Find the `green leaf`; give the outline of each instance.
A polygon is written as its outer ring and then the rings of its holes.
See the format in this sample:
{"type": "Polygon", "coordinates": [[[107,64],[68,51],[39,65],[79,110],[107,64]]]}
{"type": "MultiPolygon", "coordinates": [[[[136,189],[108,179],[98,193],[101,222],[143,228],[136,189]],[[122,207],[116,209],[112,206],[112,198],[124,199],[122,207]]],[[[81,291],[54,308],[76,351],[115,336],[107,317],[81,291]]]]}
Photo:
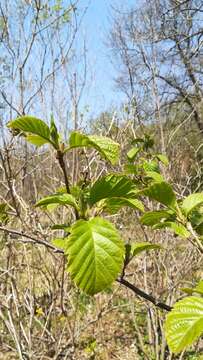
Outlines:
{"type": "Polygon", "coordinates": [[[178,353],[184,350],[189,346],[194,343],[203,332],[203,298],[194,296],[190,296],[183,299],[179,301],[175,304],[173,309],[167,316],[165,325],[166,339],[170,349],[173,353],[178,353]]]}
{"type": "Polygon", "coordinates": [[[92,205],[101,200],[106,198],[110,198],[114,197],[119,198],[134,198],[137,190],[135,186],[132,181],[125,176],[121,175],[116,175],[112,174],[114,175],[108,175],[101,178],[95,182],[90,190],[90,205],[92,205]]]}
{"type": "Polygon", "coordinates": [[[111,198],[105,199],[103,207],[104,206],[110,213],[114,214],[117,213],[120,209],[122,207],[128,207],[126,206],[142,211],[142,212],[144,211],[144,207],[142,203],[142,202],[137,199],[129,198],[124,198],[120,197],[116,198],[117,197],[113,197],[111,198]]]}
{"type": "Polygon", "coordinates": [[[66,238],[56,238],[52,240],[52,244],[58,248],[64,250],[65,253],[67,250],[67,243],[68,237],[64,237],[66,238]]]}
{"type": "Polygon", "coordinates": [[[188,218],[193,228],[199,235],[203,235],[203,217],[202,206],[199,207],[194,209],[193,210],[188,216],[188,218]]]}
{"type": "Polygon", "coordinates": [[[132,147],[132,149],[128,151],[127,156],[130,161],[134,161],[134,160],[136,156],[139,152],[141,149],[139,148],[134,147],[133,149],[132,147]]]}
{"type": "Polygon", "coordinates": [[[131,246],[131,252],[132,256],[135,256],[139,254],[144,251],[154,250],[161,249],[161,246],[156,244],[146,243],[148,242],[145,242],[141,243],[133,243],[131,246]]]}
{"type": "Polygon", "coordinates": [[[72,206],[78,210],[79,210],[78,205],[74,197],[70,194],[66,194],[68,193],[64,194],[56,194],[45,197],[40,200],[36,203],[36,206],[46,206],[52,204],[68,205],[72,206]]]}
{"type": "Polygon", "coordinates": [[[162,175],[157,172],[153,171],[146,171],[146,176],[150,178],[151,178],[157,182],[164,182],[164,179],[162,175]]]}
{"type": "Polygon", "coordinates": [[[143,149],[147,151],[154,146],[154,140],[149,134],[145,134],[144,137],[144,142],[143,149]]]}
{"type": "Polygon", "coordinates": [[[124,170],[126,174],[135,174],[135,175],[137,174],[139,170],[138,171],[138,166],[134,164],[125,164],[124,166],[124,170]]]}
{"type": "Polygon", "coordinates": [[[169,164],[169,161],[166,155],[161,154],[157,154],[156,157],[156,158],[160,161],[166,166],[170,165],[169,164]]]}
{"type": "Polygon", "coordinates": [[[176,197],[170,184],[169,184],[165,182],[158,182],[153,184],[143,191],[144,195],[145,195],[151,199],[155,200],[162,204],[166,205],[166,206],[174,208],[174,207],[176,204],[176,197]]]}
{"type": "Polygon", "coordinates": [[[45,144],[47,144],[47,140],[37,135],[26,135],[26,140],[32,144],[38,147],[43,146],[45,144]]]}
{"type": "Polygon", "coordinates": [[[195,226],[195,230],[198,234],[199,235],[203,235],[203,223],[202,223],[196,227],[195,226]]]}
{"type": "Polygon", "coordinates": [[[34,141],[38,142],[37,146],[39,146],[39,138],[35,139],[29,136],[32,135],[36,135],[41,138],[42,138],[41,143],[44,139],[43,145],[46,143],[51,143],[53,144],[50,138],[50,130],[47,124],[41,120],[37,118],[30,116],[24,116],[20,117],[15,120],[11,121],[8,123],[8,127],[12,129],[24,132],[28,137],[28,141],[34,140],[34,141]]]}
{"type": "Polygon", "coordinates": [[[194,289],[194,291],[202,295],[203,295],[203,281],[202,279],[194,289]]]}
{"type": "Polygon", "coordinates": [[[201,281],[197,284],[197,286],[193,288],[182,288],[180,289],[190,295],[193,295],[191,294],[195,293],[199,294],[203,296],[203,280],[199,280],[201,281]]]}
{"type": "Polygon", "coordinates": [[[161,210],[159,211],[155,211],[147,212],[142,216],[140,220],[142,224],[148,226],[152,226],[158,223],[160,223],[161,220],[165,220],[171,217],[173,213],[168,211],[161,210]]]}
{"type": "Polygon", "coordinates": [[[56,146],[57,149],[59,146],[59,136],[56,125],[55,124],[54,119],[52,114],[51,118],[50,131],[50,135],[52,140],[56,146]]]}
{"type": "Polygon", "coordinates": [[[165,221],[165,222],[157,224],[153,226],[154,229],[169,228],[175,232],[175,234],[184,238],[188,238],[190,235],[189,231],[183,225],[179,223],[167,221],[165,221]]]}
{"type": "Polygon", "coordinates": [[[132,140],[131,143],[132,145],[136,145],[139,144],[139,146],[141,142],[141,144],[144,143],[145,140],[142,138],[136,138],[132,140]]]}
{"type": "Polygon", "coordinates": [[[49,212],[52,212],[56,210],[58,208],[59,204],[55,203],[51,204],[49,204],[43,207],[49,212]]]}
{"type": "Polygon", "coordinates": [[[189,219],[191,223],[194,228],[202,224],[203,222],[203,218],[202,207],[199,209],[194,209],[189,215],[189,219]]]}
{"type": "Polygon", "coordinates": [[[9,215],[8,213],[9,207],[8,205],[4,203],[0,203],[0,222],[1,226],[3,223],[3,225],[7,224],[9,219],[9,215]]]}
{"type": "Polygon", "coordinates": [[[64,149],[67,151],[73,148],[78,147],[92,147],[96,149],[100,154],[101,156],[107,160],[112,164],[116,164],[119,159],[119,153],[120,147],[118,143],[109,138],[101,136],[85,135],[78,132],[73,132],[70,137],[69,142],[69,148],[64,149]]]}
{"type": "Polygon", "coordinates": [[[115,227],[110,222],[99,217],[97,217],[87,221],[83,220],[78,220],[72,227],[70,236],[68,238],[67,244],[68,266],[68,270],[70,273],[72,278],[78,287],[88,294],[93,295],[107,288],[116,278],[122,267],[124,256],[124,245],[115,227]]]}
{"type": "Polygon", "coordinates": [[[193,293],[193,289],[191,288],[181,288],[179,289],[189,295],[192,295],[193,293]]]}
{"type": "Polygon", "coordinates": [[[51,227],[52,230],[63,230],[68,233],[70,232],[71,228],[69,225],[65,224],[56,224],[51,227]]]}
{"type": "Polygon", "coordinates": [[[182,210],[184,211],[185,215],[187,215],[198,206],[202,204],[203,202],[203,193],[194,193],[196,194],[192,194],[185,198],[182,203],[182,210]]]}
{"type": "Polygon", "coordinates": [[[148,172],[154,172],[158,173],[160,172],[159,165],[157,162],[157,161],[152,160],[150,161],[145,161],[142,166],[145,171],[148,172]]]}

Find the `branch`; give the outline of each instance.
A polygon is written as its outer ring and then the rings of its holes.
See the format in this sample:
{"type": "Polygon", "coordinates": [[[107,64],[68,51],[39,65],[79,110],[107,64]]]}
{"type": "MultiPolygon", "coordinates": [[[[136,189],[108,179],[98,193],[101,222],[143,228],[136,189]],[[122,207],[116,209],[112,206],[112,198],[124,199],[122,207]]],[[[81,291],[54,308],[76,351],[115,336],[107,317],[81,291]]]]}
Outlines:
{"type": "Polygon", "coordinates": [[[30,235],[25,233],[22,231],[18,231],[14,229],[10,229],[0,226],[0,231],[2,231],[6,233],[21,236],[27,238],[27,240],[23,241],[24,240],[19,240],[28,243],[35,243],[40,245],[44,245],[45,247],[49,248],[55,252],[56,253],[64,254],[63,250],[60,249],[51,244],[44,240],[36,238],[30,235]]]}
{"type": "Polygon", "coordinates": [[[117,282],[125,286],[131,290],[137,295],[152,303],[157,307],[158,307],[163,310],[169,311],[173,310],[171,309],[173,308],[168,305],[159,301],[159,300],[154,297],[153,296],[146,293],[142,290],[138,288],[132,284],[130,283],[126,280],[122,278],[120,278],[116,279],[117,282]]]}

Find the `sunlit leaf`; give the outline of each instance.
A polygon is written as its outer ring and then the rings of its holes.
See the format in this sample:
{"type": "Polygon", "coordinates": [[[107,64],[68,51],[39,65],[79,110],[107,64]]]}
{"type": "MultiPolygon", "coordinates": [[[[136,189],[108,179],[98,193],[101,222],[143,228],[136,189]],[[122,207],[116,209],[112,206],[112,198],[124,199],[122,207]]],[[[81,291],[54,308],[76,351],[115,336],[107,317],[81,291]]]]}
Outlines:
{"type": "Polygon", "coordinates": [[[37,146],[39,146],[39,137],[43,139],[45,139],[44,140],[43,144],[48,143],[53,143],[50,138],[50,130],[48,126],[45,122],[40,119],[30,116],[22,116],[8,123],[8,127],[15,130],[21,131],[26,134],[27,137],[28,135],[28,141],[33,142],[31,141],[35,141],[38,142],[37,146]],[[36,138],[30,137],[30,135],[34,135],[38,137],[36,138]]]}
{"type": "Polygon", "coordinates": [[[45,144],[47,144],[47,140],[40,136],[36,135],[27,135],[26,138],[27,141],[34,145],[38,147],[43,146],[45,144]]]}
{"type": "Polygon", "coordinates": [[[123,207],[131,207],[131,208],[139,210],[143,212],[144,210],[144,206],[140,200],[132,198],[124,198],[120,197],[116,198],[117,197],[111,197],[113,198],[109,198],[105,199],[104,204],[104,208],[106,208],[109,212],[113,214],[117,212],[123,207]]]}
{"type": "Polygon", "coordinates": [[[65,253],[67,250],[67,242],[68,238],[66,237],[62,238],[56,238],[52,240],[52,244],[58,248],[64,251],[65,253]]]}
{"type": "Polygon", "coordinates": [[[152,160],[150,161],[144,161],[143,166],[142,164],[143,169],[147,172],[155,172],[159,173],[160,172],[159,165],[157,162],[157,161],[152,160]]]}
{"type": "Polygon", "coordinates": [[[156,182],[158,183],[154,183],[147,188],[143,191],[144,195],[145,195],[151,199],[158,201],[160,203],[173,208],[175,206],[176,202],[176,197],[170,184],[169,184],[165,182],[156,182]]]}
{"type": "Polygon", "coordinates": [[[163,182],[164,180],[163,176],[157,172],[153,171],[146,171],[146,176],[156,181],[157,182],[163,182]]]}
{"type": "Polygon", "coordinates": [[[116,164],[119,158],[120,147],[118,143],[109,138],[101,136],[88,135],[82,134],[78,132],[73,132],[70,137],[69,142],[69,147],[64,151],[67,151],[73,148],[78,147],[92,147],[96,149],[100,154],[100,155],[114,165],[115,164],[116,164]]]}
{"type": "Polygon", "coordinates": [[[64,194],[56,194],[45,197],[40,200],[36,203],[36,206],[46,206],[52,204],[68,205],[72,206],[78,210],[78,205],[75,198],[70,194],[66,194],[68,193],[64,194]]]}
{"type": "Polygon", "coordinates": [[[136,191],[137,190],[135,185],[134,185],[132,181],[125,176],[121,175],[116,175],[112,174],[114,175],[108,175],[101,178],[95,182],[90,190],[90,204],[92,205],[101,200],[102,199],[115,197],[118,198],[131,198],[135,197],[136,191]]]}
{"type": "Polygon", "coordinates": [[[184,238],[188,238],[190,235],[189,231],[187,230],[185,226],[179,223],[174,222],[170,221],[166,221],[161,223],[160,223],[153,226],[154,229],[168,228],[174,231],[176,235],[180,236],[184,238]]]}
{"type": "Polygon", "coordinates": [[[199,294],[203,296],[203,280],[201,280],[197,285],[196,287],[192,288],[182,288],[180,289],[190,295],[193,295],[191,294],[195,293],[199,294]]]}
{"type": "Polygon", "coordinates": [[[203,193],[194,193],[185,198],[182,203],[182,208],[185,214],[187,215],[198,206],[202,204],[203,202],[203,193]]]}
{"type": "Polygon", "coordinates": [[[145,242],[141,243],[135,243],[131,244],[131,252],[132,256],[135,256],[139,254],[144,251],[156,250],[161,249],[161,246],[157,244],[153,244],[145,242]]]}
{"type": "Polygon", "coordinates": [[[157,154],[156,156],[158,159],[159,160],[166,166],[170,165],[169,164],[169,161],[166,155],[162,154],[157,154]]]}
{"type": "Polygon", "coordinates": [[[141,149],[139,148],[133,147],[135,148],[130,149],[127,154],[127,156],[130,161],[134,161],[134,160],[136,156],[139,152],[141,149]]]}
{"type": "Polygon", "coordinates": [[[72,226],[71,233],[67,240],[67,248],[66,252],[68,256],[68,270],[70,273],[72,278],[78,287],[88,294],[92,295],[105,289],[113,282],[120,271],[122,267],[124,255],[124,245],[115,227],[109,222],[101,218],[97,217],[87,221],[83,220],[78,221],[72,226]]]}
{"type": "Polygon", "coordinates": [[[140,219],[141,223],[144,225],[148,226],[152,226],[158,223],[160,223],[161,220],[163,220],[167,219],[171,217],[173,213],[172,213],[169,211],[159,210],[161,211],[156,211],[146,212],[140,219]]]}
{"type": "Polygon", "coordinates": [[[177,302],[171,312],[167,316],[165,325],[166,339],[170,349],[173,353],[178,353],[184,350],[189,346],[194,343],[203,332],[203,298],[194,296],[190,296],[183,299],[177,302]]]}

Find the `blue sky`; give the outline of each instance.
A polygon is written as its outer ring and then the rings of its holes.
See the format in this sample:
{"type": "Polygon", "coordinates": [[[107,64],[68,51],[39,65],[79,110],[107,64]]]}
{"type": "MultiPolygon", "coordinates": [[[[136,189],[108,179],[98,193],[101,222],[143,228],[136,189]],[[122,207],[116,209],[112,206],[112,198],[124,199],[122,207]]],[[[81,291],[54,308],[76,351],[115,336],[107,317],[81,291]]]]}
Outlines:
{"type": "MultiPolygon", "coordinates": [[[[89,91],[83,99],[82,104],[86,104],[90,106],[90,111],[94,113],[94,109],[101,111],[109,108],[114,105],[119,105],[124,99],[123,95],[116,90],[113,78],[117,75],[110,61],[110,50],[105,43],[107,40],[111,25],[111,16],[112,10],[111,5],[122,6],[124,2],[121,0],[90,0],[90,4],[83,23],[83,32],[87,40],[88,56],[88,72],[91,79],[91,83],[89,87],[89,91]]],[[[135,4],[136,0],[125,0],[125,7],[135,4]]],[[[82,4],[86,5],[89,0],[82,0],[82,4]]]]}

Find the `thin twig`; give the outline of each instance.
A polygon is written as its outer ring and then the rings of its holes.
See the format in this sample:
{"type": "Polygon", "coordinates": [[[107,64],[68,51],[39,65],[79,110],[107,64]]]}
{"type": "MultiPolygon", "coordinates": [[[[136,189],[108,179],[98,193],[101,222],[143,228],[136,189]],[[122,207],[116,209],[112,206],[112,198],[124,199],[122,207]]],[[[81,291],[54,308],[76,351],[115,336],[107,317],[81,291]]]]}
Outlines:
{"type": "Polygon", "coordinates": [[[49,248],[55,252],[56,253],[64,254],[63,250],[59,249],[53,245],[44,240],[36,238],[30,235],[25,233],[22,231],[18,231],[14,229],[9,229],[2,226],[0,226],[0,231],[4,231],[3,232],[15,235],[18,235],[27,238],[27,240],[25,242],[37,243],[35,244],[43,245],[48,248],[49,248]]]}

